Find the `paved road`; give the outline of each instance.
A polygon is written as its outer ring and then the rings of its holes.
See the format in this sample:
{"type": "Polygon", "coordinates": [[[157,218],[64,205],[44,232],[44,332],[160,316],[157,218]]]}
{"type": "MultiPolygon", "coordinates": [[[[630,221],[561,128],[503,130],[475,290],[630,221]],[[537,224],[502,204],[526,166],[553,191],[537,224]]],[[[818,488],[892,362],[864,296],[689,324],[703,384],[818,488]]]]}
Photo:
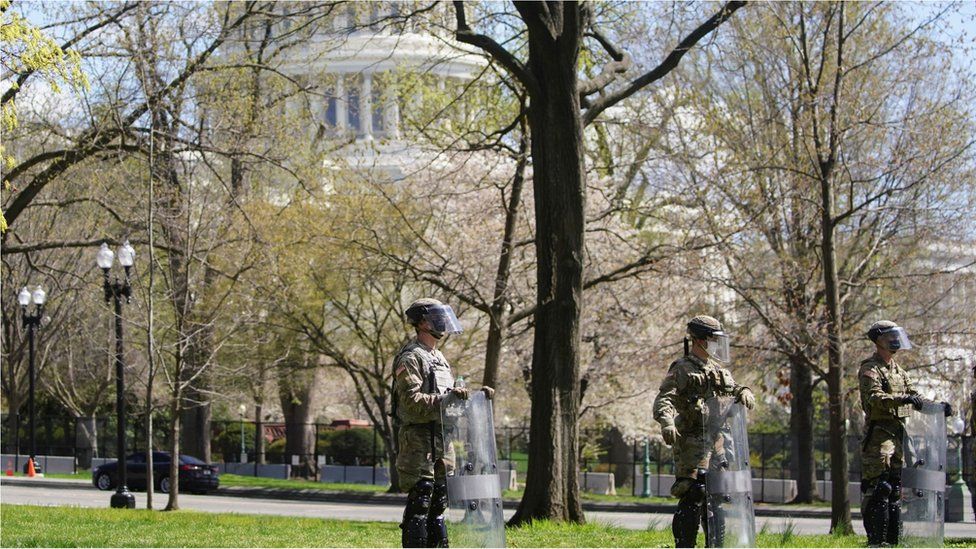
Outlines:
{"type": "MultiPolygon", "coordinates": [[[[396,505],[349,503],[301,502],[283,500],[180,494],[181,508],[203,512],[255,514],[399,522],[403,507],[396,505]]],[[[102,492],[93,487],[55,486],[39,483],[35,486],[0,485],[0,501],[10,504],[45,505],[67,505],[83,507],[108,507],[112,492],[102,492]]],[[[603,512],[589,511],[586,517],[592,522],[606,523],[629,529],[664,528],[670,525],[671,516],[667,514],[623,512],[603,512]]],[[[796,534],[820,534],[828,532],[829,520],[818,518],[799,518],[757,517],[757,530],[766,526],[768,532],[774,533],[783,532],[791,523],[796,534]]],[[[946,535],[950,537],[976,537],[976,524],[947,523],[946,535]]],[[[137,507],[144,508],[146,496],[144,492],[135,492],[137,507]]],[[[156,502],[159,507],[165,506],[165,496],[156,493],[156,502]]],[[[858,520],[854,525],[859,534],[864,535],[858,520]]],[[[506,509],[506,519],[515,511],[506,509]]]]}

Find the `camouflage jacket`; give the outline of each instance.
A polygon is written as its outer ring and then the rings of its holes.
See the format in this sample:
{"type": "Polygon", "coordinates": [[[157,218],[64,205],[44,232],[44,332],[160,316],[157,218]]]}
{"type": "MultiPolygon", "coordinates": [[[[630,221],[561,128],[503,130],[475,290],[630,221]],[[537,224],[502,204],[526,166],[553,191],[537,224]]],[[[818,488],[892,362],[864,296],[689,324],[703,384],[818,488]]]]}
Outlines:
{"type": "Polygon", "coordinates": [[[861,404],[866,420],[883,423],[902,422],[904,417],[907,417],[911,410],[911,404],[900,404],[902,398],[907,395],[913,395],[918,393],[907,373],[893,360],[888,364],[876,353],[869,358],[861,362],[858,375],[861,404]]]}
{"type": "Polygon", "coordinates": [[[720,366],[716,361],[710,359],[706,361],[690,354],[678,359],[671,364],[654,402],[653,411],[654,418],[664,427],[674,425],[682,435],[701,435],[703,431],[703,420],[704,402],[714,396],[737,396],[746,387],[736,384],[729,370],[720,366]]]}
{"type": "Polygon", "coordinates": [[[441,352],[435,349],[431,349],[414,339],[401,348],[394,362],[394,395],[397,419],[404,426],[440,421],[440,401],[443,394],[453,387],[454,378],[449,364],[441,352]]]}

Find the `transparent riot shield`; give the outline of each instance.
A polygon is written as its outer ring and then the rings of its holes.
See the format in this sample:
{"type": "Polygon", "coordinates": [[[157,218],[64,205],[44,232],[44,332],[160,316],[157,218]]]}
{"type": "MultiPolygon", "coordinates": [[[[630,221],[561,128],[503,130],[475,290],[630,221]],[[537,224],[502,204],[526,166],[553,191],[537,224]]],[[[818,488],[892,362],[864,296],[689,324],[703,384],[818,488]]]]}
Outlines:
{"type": "Polygon", "coordinates": [[[903,546],[938,547],[943,546],[944,530],[946,475],[947,465],[947,433],[943,404],[926,403],[921,411],[912,411],[906,420],[903,448],[901,531],[900,541],[903,546]]]}
{"type": "Polygon", "coordinates": [[[441,408],[445,454],[450,454],[448,447],[453,447],[454,465],[446,468],[449,505],[447,513],[449,543],[455,547],[505,547],[505,527],[502,504],[500,477],[498,473],[492,410],[492,405],[483,392],[477,391],[466,401],[449,395],[442,403],[441,408]]]}
{"type": "Polygon", "coordinates": [[[705,480],[707,494],[706,519],[706,546],[711,547],[755,547],[755,529],[751,471],[749,462],[750,458],[746,425],[746,410],[741,404],[735,403],[733,397],[712,397],[705,402],[704,425],[704,441],[708,464],[705,480]]]}

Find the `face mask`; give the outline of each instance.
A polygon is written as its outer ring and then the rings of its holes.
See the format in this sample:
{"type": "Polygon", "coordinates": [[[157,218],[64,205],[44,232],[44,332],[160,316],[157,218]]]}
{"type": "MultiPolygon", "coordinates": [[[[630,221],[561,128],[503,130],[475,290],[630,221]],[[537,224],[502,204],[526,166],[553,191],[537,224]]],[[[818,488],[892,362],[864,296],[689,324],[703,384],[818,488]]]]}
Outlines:
{"type": "Polygon", "coordinates": [[[708,341],[706,347],[707,352],[710,356],[715,357],[719,350],[719,346],[718,342],[714,341],[708,341]]]}
{"type": "Polygon", "coordinates": [[[897,338],[889,340],[887,345],[889,351],[894,352],[901,349],[901,341],[897,338]]]}
{"type": "Polygon", "coordinates": [[[438,340],[440,340],[444,338],[446,334],[444,332],[428,331],[428,334],[432,336],[434,338],[438,340]]]}
{"type": "Polygon", "coordinates": [[[728,338],[722,337],[717,340],[707,340],[706,350],[711,358],[723,363],[727,363],[729,359],[729,353],[728,338]]]}

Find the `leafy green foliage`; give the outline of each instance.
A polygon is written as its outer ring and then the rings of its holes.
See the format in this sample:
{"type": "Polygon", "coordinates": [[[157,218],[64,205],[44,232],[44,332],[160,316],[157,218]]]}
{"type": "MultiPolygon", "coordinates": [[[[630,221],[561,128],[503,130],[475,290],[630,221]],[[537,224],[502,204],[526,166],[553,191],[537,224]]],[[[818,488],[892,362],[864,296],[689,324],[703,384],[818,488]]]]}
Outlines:
{"type": "MultiPolygon", "coordinates": [[[[229,462],[237,461],[239,457],[241,446],[241,430],[239,425],[234,425],[228,422],[227,428],[212,439],[212,451],[216,454],[223,456],[223,460],[229,462]]],[[[243,428],[245,449],[253,449],[255,430],[254,424],[246,423],[243,428]]]]}
{"type": "Polygon", "coordinates": [[[370,465],[372,456],[383,457],[385,453],[385,446],[381,438],[376,434],[374,447],[374,431],[370,429],[363,429],[359,428],[322,432],[319,437],[318,446],[318,453],[327,456],[328,462],[343,465],[370,465]]]}

